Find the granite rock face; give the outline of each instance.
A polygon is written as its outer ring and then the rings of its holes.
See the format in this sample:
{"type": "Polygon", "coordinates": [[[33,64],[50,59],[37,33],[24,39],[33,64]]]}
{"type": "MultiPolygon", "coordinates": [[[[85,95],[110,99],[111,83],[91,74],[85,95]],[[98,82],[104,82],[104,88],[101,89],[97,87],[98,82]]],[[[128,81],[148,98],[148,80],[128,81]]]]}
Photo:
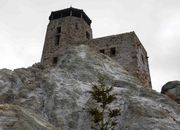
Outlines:
{"type": "Polygon", "coordinates": [[[169,97],[175,101],[179,104],[180,104],[180,81],[171,81],[167,83],[162,87],[161,93],[165,94],[169,97]]]}
{"type": "Polygon", "coordinates": [[[0,129],[4,130],[55,130],[56,128],[49,124],[47,121],[43,120],[43,118],[37,116],[36,114],[32,113],[31,113],[20,107],[15,105],[3,104],[1,104],[0,107],[0,129]]]}
{"type": "Polygon", "coordinates": [[[112,107],[117,107],[121,108],[121,116],[118,117],[118,124],[116,130],[180,130],[180,106],[165,96],[150,89],[144,88],[136,78],[130,75],[117,63],[110,58],[102,54],[98,54],[90,49],[89,46],[81,45],[79,46],[74,46],[64,49],[65,51],[59,56],[60,58],[58,65],[53,68],[46,68],[42,65],[38,64],[31,66],[33,67],[17,69],[13,71],[5,69],[0,70],[0,130],[52,130],[62,130],[66,129],[71,130],[90,130],[92,125],[91,118],[85,110],[92,102],[88,93],[94,82],[95,84],[100,76],[106,77],[106,84],[109,85],[114,86],[114,91],[117,95],[117,100],[112,105],[112,107]]]}

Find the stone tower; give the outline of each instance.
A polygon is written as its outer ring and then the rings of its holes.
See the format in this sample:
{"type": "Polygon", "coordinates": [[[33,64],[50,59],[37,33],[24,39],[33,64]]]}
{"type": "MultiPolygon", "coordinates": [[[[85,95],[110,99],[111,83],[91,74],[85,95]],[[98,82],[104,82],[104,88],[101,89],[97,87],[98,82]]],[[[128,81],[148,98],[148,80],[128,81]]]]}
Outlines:
{"type": "Polygon", "coordinates": [[[85,14],[83,10],[72,8],[69,8],[53,12],[51,14],[49,18],[50,21],[48,25],[47,30],[44,46],[41,62],[45,65],[51,66],[56,65],[58,61],[58,57],[61,53],[61,51],[65,51],[64,49],[67,45],[78,44],[84,44],[88,45],[96,51],[107,55],[113,59],[122,66],[132,75],[140,80],[143,86],[151,88],[151,80],[149,70],[149,66],[147,53],[145,49],[138,38],[135,32],[130,32],[116,35],[108,36],[100,38],[92,39],[91,21],[87,15],[85,14]]]}
{"type": "Polygon", "coordinates": [[[46,65],[52,65],[57,63],[58,59],[58,55],[61,47],[66,45],[67,44],[72,44],[73,42],[84,41],[91,39],[92,39],[92,35],[91,22],[90,18],[85,14],[83,10],[77,9],[71,7],[69,8],[53,12],[51,12],[51,14],[49,17],[50,22],[49,23],[47,29],[45,40],[41,62],[42,63],[46,65]]]}

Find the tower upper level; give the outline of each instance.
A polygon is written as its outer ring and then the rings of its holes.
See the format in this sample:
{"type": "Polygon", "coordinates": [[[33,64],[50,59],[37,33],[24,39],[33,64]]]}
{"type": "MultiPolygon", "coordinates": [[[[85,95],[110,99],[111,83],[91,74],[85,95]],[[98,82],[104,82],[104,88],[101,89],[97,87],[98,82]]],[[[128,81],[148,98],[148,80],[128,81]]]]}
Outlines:
{"type": "Polygon", "coordinates": [[[51,15],[49,16],[49,20],[53,20],[65,17],[72,16],[80,18],[83,18],[90,27],[92,21],[90,19],[85,13],[83,10],[70,7],[70,8],[65,9],[57,11],[53,12],[55,11],[51,12],[51,15]]]}
{"type": "Polygon", "coordinates": [[[49,39],[52,39],[58,35],[59,35],[58,41],[56,37],[55,40],[57,41],[52,41],[50,42],[55,42],[55,44],[59,44],[59,45],[72,43],[74,42],[81,41],[85,41],[91,39],[92,39],[92,35],[91,22],[92,22],[88,16],[87,16],[83,10],[70,7],[65,9],[51,12],[49,19],[50,20],[48,26],[46,36],[46,40],[49,39]]]}

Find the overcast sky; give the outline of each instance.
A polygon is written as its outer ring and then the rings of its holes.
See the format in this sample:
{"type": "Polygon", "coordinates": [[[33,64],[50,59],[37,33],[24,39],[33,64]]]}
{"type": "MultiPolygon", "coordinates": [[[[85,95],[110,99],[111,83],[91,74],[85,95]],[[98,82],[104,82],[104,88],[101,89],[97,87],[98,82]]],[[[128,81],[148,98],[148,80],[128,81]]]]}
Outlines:
{"type": "Polygon", "coordinates": [[[167,82],[173,80],[180,80],[180,0],[0,0],[0,68],[7,68],[12,69],[31,66],[33,64],[40,61],[47,26],[50,13],[52,11],[63,9],[71,6],[77,8],[83,9],[91,19],[94,38],[110,35],[133,31],[137,34],[140,40],[148,52],[150,69],[153,87],[154,90],[160,91],[161,87],[167,82]]]}

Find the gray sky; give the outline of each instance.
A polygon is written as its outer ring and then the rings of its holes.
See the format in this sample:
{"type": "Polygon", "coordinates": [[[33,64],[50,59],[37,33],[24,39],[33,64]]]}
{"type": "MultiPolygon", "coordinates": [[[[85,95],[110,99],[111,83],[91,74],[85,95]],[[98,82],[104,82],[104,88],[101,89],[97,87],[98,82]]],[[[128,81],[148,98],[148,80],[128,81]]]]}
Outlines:
{"type": "Polygon", "coordinates": [[[51,11],[58,10],[70,7],[72,5],[73,7],[83,9],[91,19],[94,38],[99,37],[133,31],[137,34],[140,40],[148,52],[151,76],[154,90],[160,91],[162,85],[171,80],[180,80],[180,9],[180,0],[0,0],[0,68],[7,68],[12,69],[30,66],[34,63],[40,61],[46,30],[49,15],[51,11]]]}

